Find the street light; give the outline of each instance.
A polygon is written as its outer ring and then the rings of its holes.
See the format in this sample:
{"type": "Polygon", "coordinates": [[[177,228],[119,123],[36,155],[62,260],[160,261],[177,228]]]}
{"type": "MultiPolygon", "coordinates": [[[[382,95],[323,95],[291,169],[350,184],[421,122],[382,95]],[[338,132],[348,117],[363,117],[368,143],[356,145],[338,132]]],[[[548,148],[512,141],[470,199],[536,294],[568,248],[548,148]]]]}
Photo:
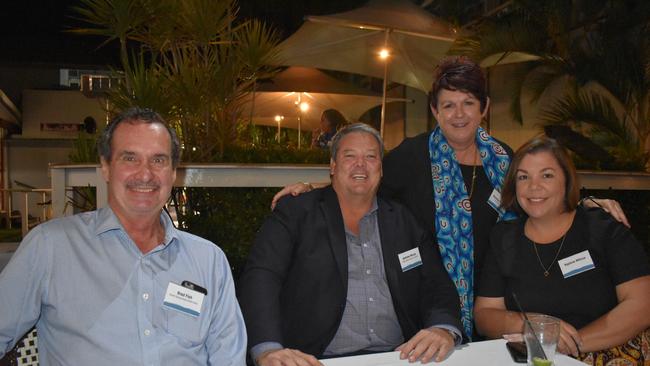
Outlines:
{"type": "Polygon", "coordinates": [[[277,132],[277,136],[276,139],[278,143],[280,142],[281,130],[281,123],[284,118],[284,116],[278,115],[275,116],[275,120],[277,123],[278,128],[277,132]]]}

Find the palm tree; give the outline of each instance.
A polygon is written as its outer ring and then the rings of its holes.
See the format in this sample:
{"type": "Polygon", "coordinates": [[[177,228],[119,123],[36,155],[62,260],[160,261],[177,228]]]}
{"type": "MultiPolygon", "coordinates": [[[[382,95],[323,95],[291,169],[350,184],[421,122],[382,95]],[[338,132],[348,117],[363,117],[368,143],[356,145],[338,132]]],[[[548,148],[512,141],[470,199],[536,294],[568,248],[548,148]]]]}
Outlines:
{"type": "Polygon", "coordinates": [[[241,114],[243,97],[249,93],[256,79],[271,76],[276,69],[268,65],[275,63],[277,55],[275,48],[280,39],[276,31],[255,20],[237,21],[237,8],[235,0],[81,0],[82,5],[73,8],[79,19],[88,23],[91,27],[74,30],[79,33],[107,36],[107,42],[116,39],[121,43],[121,58],[126,82],[109,93],[109,100],[114,108],[122,109],[132,105],[155,108],[176,125],[185,148],[184,154],[187,161],[213,161],[223,155],[226,146],[236,141],[236,126],[243,121],[241,114]]]}
{"type": "Polygon", "coordinates": [[[128,40],[133,38],[151,18],[152,14],[150,14],[142,1],[122,0],[81,0],[82,5],[73,7],[72,9],[76,16],[74,17],[87,23],[92,27],[69,30],[69,32],[86,35],[95,35],[107,37],[104,44],[114,40],[118,40],[120,45],[120,59],[125,72],[129,73],[129,59],[127,47],[128,40]]]}
{"type": "MultiPolygon", "coordinates": [[[[537,101],[553,86],[561,86],[563,93],[555,97],[553,102],[540,108],[540,116],[546,126],[547,133],[555,133],[555,138],[566,139],[567,134],[578,133],[586,137],[585,142],[604,147],[608,156],[600,160],[615,161],[618,168],[629,169],[645,169],[648,164],[648,147],[650,130],[650,3],[643,1],[573,0],[520,0],[513,1],[510,13],[487,20],[481,24],[475,36],[459,40],[453,49],[453,53],[464,54],[478,60],[492,59],[492,63],[521,59],[529,61],[513,77],[518,83],[512,98],[511,111],[514,118],[521,122],[521,96],[524,89],[532,92],[532,101],[537,101]],[[552,128],[559,125],[570,129],[552,128]]],[[[579,154],[593,149],[578,146],[573,138],[573,150],[579,154]]],[[[594,157],[583,156],[587,161],[594,157]]]]}

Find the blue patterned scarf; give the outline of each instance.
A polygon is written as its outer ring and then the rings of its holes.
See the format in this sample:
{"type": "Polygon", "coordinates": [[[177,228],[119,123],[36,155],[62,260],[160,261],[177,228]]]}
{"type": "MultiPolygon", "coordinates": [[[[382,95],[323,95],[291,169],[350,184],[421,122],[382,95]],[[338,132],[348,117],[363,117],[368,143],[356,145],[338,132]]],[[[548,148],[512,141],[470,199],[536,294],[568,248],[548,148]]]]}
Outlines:
{"type": "MultiPolygon", "coordinates": [[[[431,134],[429,140],[429,149],[433,182],[436,217],[436,230],[439,249],[445,267],[456,287],[459,294],[461,305],[461,318],[466,335],[471,339],[473,323],[473,304],[474,300],[473,281],[474,260],[473,247],[472,212],[467,190],[454,150],[448,143],[438,126],[431,134]]],[[[493,187],[500,192],[510,161],[505,149],[479,126],[476,137],[476,142],[484,170],[493,187]]],[[[499,208],[499,220],[514,218],[514,214],[503,210],[499,208]]]]}

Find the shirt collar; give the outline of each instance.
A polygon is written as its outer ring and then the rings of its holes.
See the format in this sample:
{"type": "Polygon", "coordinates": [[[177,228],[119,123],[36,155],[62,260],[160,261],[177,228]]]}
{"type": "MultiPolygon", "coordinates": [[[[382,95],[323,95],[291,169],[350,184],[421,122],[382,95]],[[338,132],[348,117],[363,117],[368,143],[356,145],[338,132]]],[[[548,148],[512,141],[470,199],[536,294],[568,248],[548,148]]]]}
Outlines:
{"type": "MultiPolygon", "coordinates": [[[[120,230],[126,232],[121,223],[110,206],[97,209],[97,226],[94,234],[98,235],[113,230],[120,230]]],[[[164,228],[165,232],[163,243],[166,247],[174,239],[178,239],[178,233],[173,224],[169,216],[165,212],[161,212],[160,216],[160,220],[164,228]]]]}
{"type": "Polygon", "coordinates": [[[366,215],[367,216],[374,213],[374,212],[378,210],[377,198],[378,197],[374,196],[370,209],[366,215]]]}
{"type": "MultiPolygon", "coordinates": [[[[377,199],[376,195],[373,199],[371,206],[367,213],[365,213],[361,220],[371,217],[377,213],[378,209],[377,199]]],[[[344,229],[346,234],[356,238],[356,237],[348,228],[344,226],[344,229]]]]}

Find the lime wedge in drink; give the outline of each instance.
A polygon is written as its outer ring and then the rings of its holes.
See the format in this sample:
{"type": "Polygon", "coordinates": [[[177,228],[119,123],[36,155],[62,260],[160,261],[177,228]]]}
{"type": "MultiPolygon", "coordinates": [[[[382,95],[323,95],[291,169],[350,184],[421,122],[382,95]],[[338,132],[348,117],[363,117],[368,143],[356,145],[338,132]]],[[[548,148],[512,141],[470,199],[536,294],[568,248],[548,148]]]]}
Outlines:
{"type": "Polygon", "coordinates": [[[536,366],[552,366],[553,362],[551,360],[543,359],[539,357],[533,357],[533,365],[536,366]]]}

